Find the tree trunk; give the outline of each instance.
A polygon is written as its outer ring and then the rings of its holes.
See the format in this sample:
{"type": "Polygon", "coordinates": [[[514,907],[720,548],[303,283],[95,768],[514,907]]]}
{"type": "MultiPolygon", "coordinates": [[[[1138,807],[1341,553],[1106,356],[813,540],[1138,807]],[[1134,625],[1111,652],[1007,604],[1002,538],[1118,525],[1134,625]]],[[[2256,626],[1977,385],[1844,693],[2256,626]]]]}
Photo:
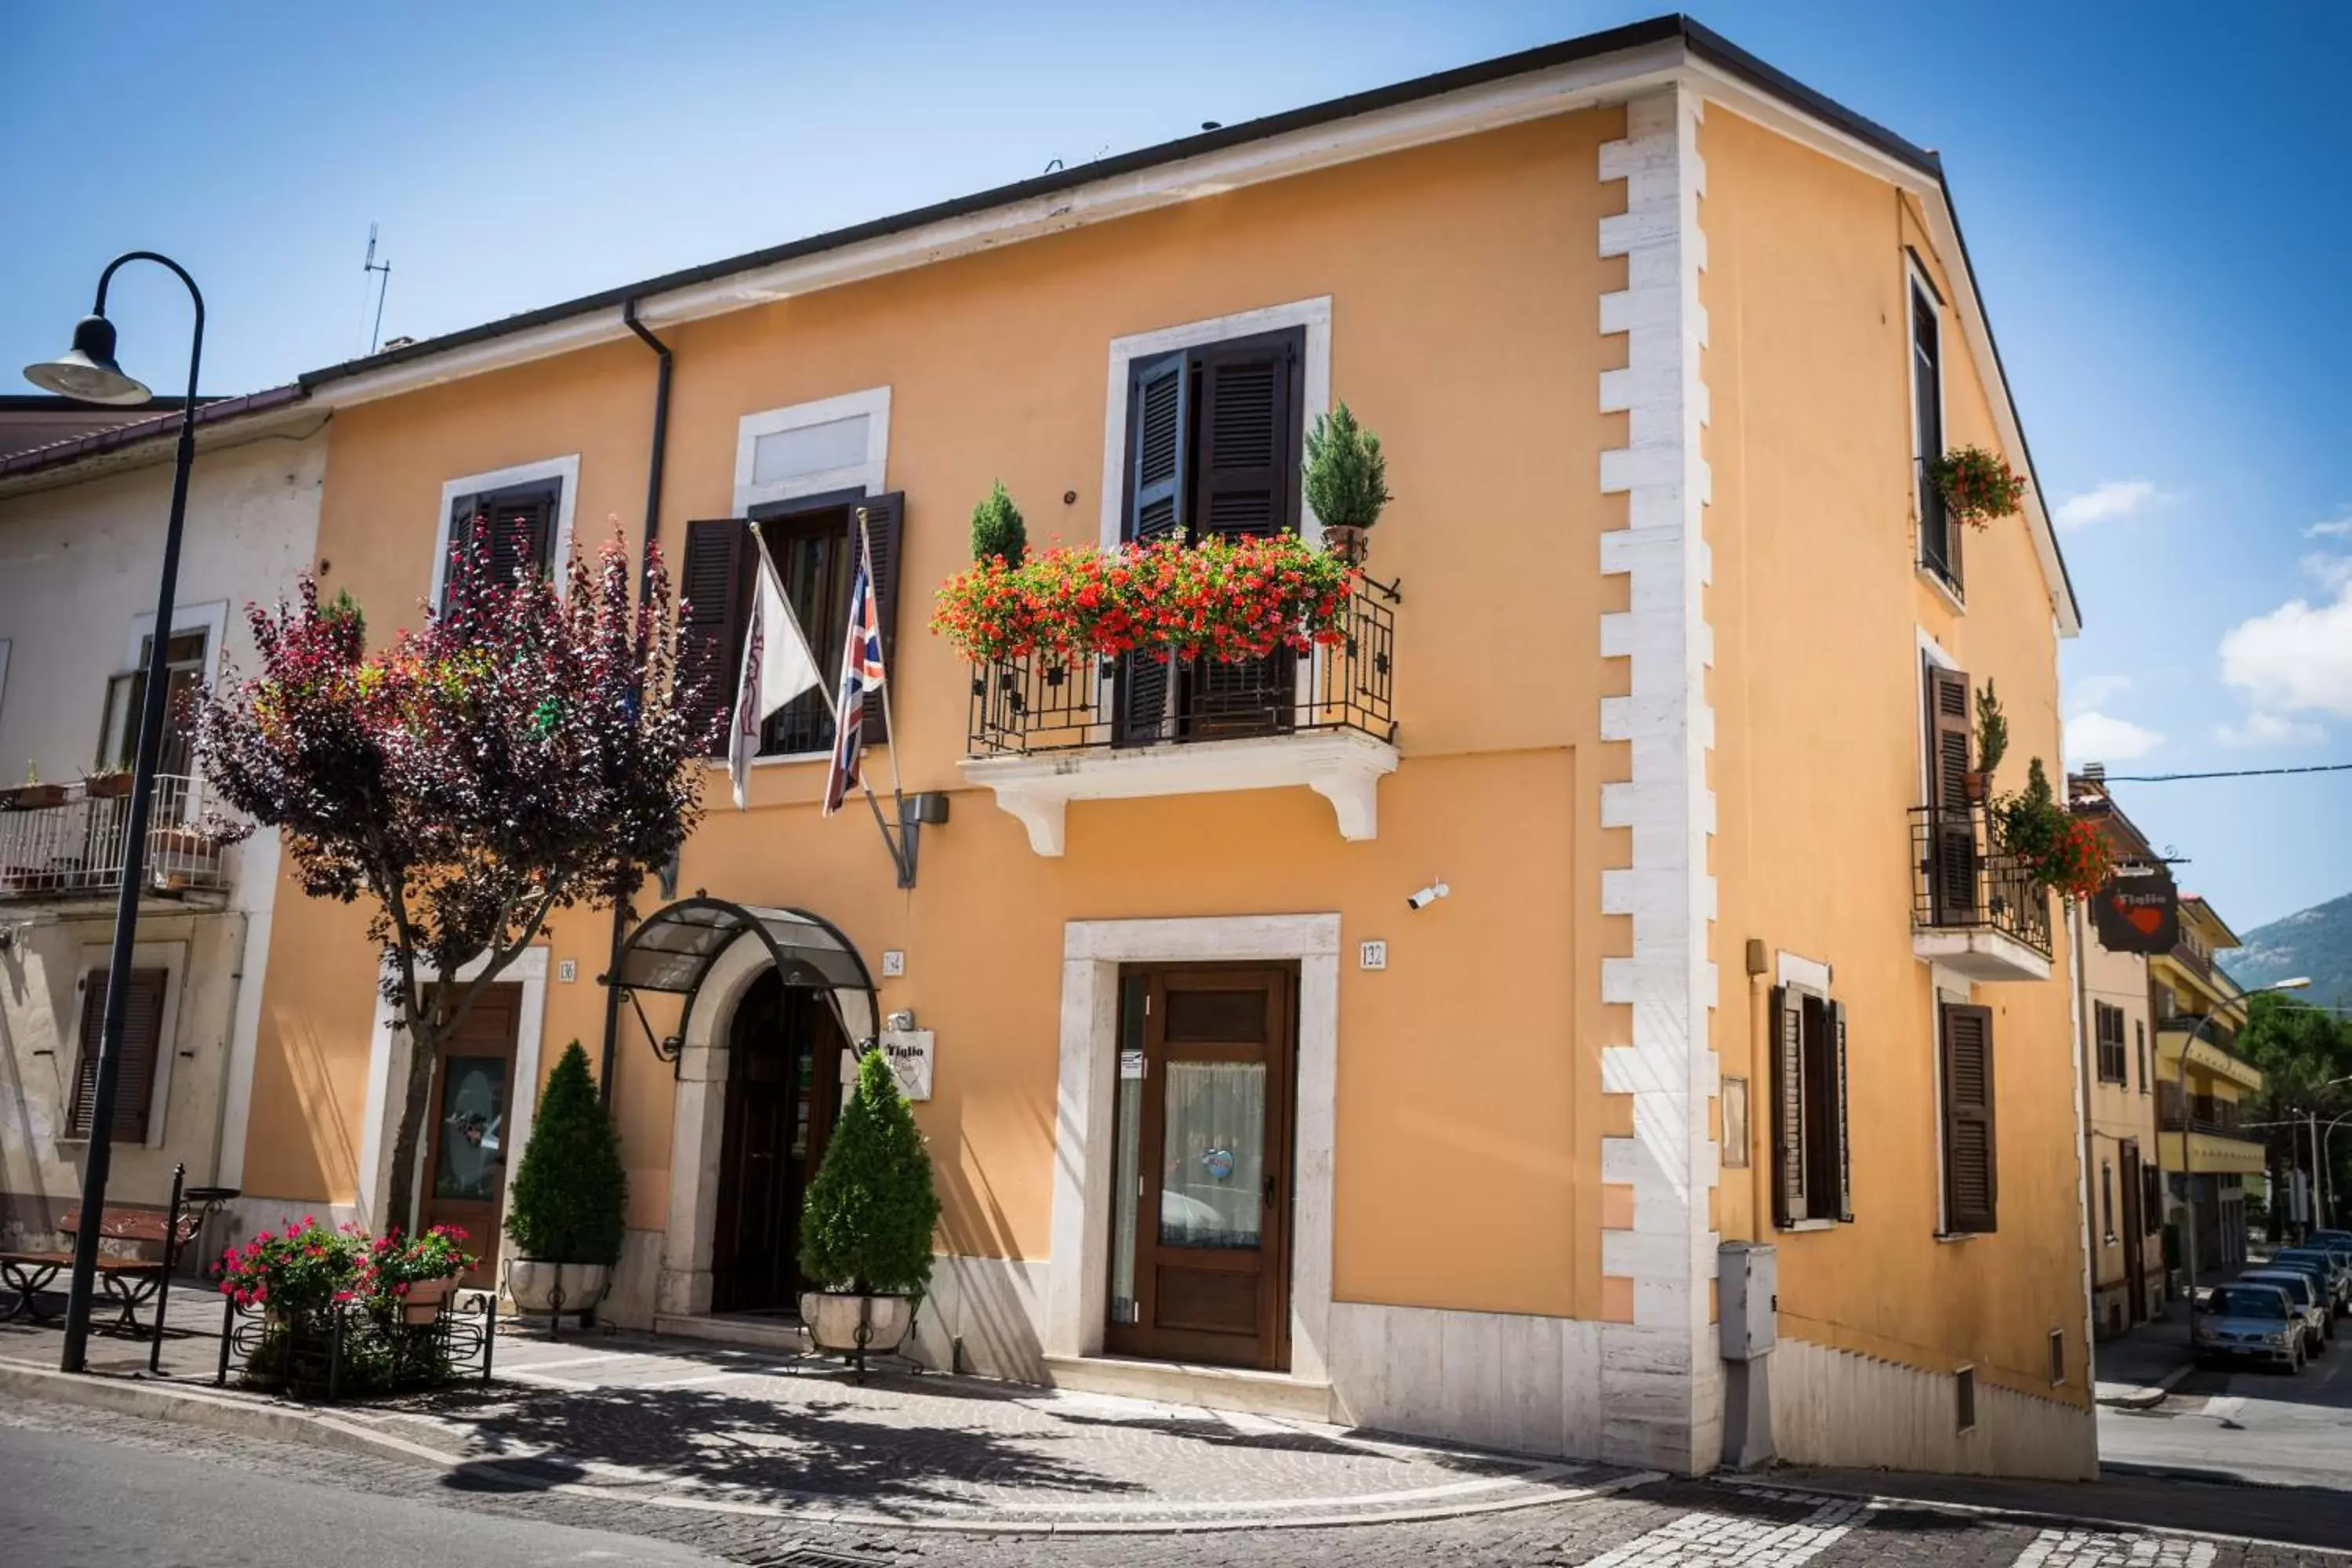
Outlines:
{"type": "Polygon", "coordinates": [[[377,1226],[380,1234],[395,1227],[404,1234],[414,1234],[417,1225],[416,1200],[419,1188],[417,1168],[421,1156],[423,1125],[427,1110],[439,1031],[425,1031],[413,1026],[406,1031],[410,1043],[408,1075],[391,1158],[386,1217],[389,1223],[377,1226]]]}

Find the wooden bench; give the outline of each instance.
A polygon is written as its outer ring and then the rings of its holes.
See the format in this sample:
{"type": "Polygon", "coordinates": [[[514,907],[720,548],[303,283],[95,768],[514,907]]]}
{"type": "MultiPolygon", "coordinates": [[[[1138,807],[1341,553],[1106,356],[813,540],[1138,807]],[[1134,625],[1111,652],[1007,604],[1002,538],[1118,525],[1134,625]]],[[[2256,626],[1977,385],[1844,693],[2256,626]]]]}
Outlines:
{"type": "MultiPolygon", "coordinates": [[[[136,1315],[155,1295],[183,1249],[194,1240],[204,1220],[203,1211],[183,1212],[174,1226],[165,1215],[153,1210],[108,1207],[100,1212],[100,1238],[127,1245],[131,1250],[110,1252],[101,1248],[97,1259],[97,1280],[104,1300],[120,1310],[114,1328],[133,1335],[145,1332],[136,1315]]],[[[60,1271],[72,1268],[72,1251],[0,1251],[0,1284],[16,1293],[16,1300],[0,1317],[0,1323],[27,1316],[37,1323],[49,1321],[37,1300],[60,1271]]],[[[58,1229],[68,1237],[79,1236],[80,1214],[77,1209],[62,1215],[58,1229]]]]}

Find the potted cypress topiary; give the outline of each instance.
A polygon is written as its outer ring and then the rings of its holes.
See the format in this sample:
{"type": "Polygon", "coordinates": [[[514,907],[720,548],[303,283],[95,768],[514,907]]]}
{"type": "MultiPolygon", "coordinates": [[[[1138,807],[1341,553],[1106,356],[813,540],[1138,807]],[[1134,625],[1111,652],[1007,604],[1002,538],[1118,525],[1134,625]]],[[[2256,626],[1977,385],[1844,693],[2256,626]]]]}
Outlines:
{"type": "Polygon", "coordinates": [[[940,1215],[929,1152],[884,1055],[877,1048],[863,1058],[853,1099],[845,1109],[807,1198],[801,1227],[801,1271],[818,1287],[801,1297],[802,1320],[817,1349],[853,1356],[862,1376],[867,1351],[887,1354],[904,1342],[930,1275],[932,1235],[940,1215]]]}
{"type": "Polygon", "coordinates": [[[1980,805],[1989,799],[1990,779],[2006,754],[2009,732],[2006,719],[1997,697],[1993,679],[1989,677],[1977,697],[1977,766],[1965,773],[1964,785],[1969,801],[1980,805]]]}
{"type": "Polygon", "coordinates": [[[624,1235],[626,1176],[611,1113],[597,1093],[584,1049],[576,1039],[568,1046],[547,1083],[515,1181],[512,1209],[504,1225],[514,1249],[504,1267],[505,1289],[520,1314],[553,1318],[565,1312],[588,1313],[607,1293],[624,1235]]]}
{"type": "Polygon", "coordinates": [[[1000,479],[994,481],[991,494],[974,508],[971,529],[971,543],[974,563],[985,563],[1000,558],[1009,566],[1018,566],[1027,554],[1025,523],[1022,515],[1000,479]]]}
{"type": "Polygon", "coordinates": [[[1391,497],[1385,485],[1385,462],[1378,436],[1362,426],[1343,400],[1333,413],[1318,416],[1306,437],[1305,498],[1322,525],[1326,544],[1353,564],[1362,563],[1367,534],[1391,497]]]}

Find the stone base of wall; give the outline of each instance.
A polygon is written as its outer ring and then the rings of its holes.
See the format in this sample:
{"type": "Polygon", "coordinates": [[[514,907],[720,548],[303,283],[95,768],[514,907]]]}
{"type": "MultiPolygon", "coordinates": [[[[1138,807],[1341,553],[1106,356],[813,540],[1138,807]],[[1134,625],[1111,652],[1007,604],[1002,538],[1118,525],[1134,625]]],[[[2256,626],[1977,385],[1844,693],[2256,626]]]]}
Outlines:
{"type": "Polygon", "coordinates": [[[1980,1382],[1976,1389],[1976,1425],[1958,1432],[1956,1377],[1783,1337],[1769,1356],[1773,1435],[1779,1458],[1785,1463],[2067,1479],[2094,1479],[2098,1469],[2095,1408],[2017,1393],[1980,1382]]]}

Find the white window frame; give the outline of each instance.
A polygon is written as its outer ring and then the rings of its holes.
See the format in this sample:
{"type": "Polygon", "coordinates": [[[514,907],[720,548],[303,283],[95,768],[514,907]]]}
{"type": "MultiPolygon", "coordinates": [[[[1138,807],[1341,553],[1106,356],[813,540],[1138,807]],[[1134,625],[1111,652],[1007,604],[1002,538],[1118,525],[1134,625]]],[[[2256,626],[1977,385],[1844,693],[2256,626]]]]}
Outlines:
{"type": "Polygon", "coordinates": [[[446,581],[452,511],[461,497],[551,479],[560,481],[554,535],[551,544],[550,569],[560,595],[568,586],[562,565],[568,561],[572,544],[580,456],[576,453],[453,479],[443,484],[433,531],[434,542],[428,604],[438,606],[442,602],[446,581]]]}
{"type": "MultiPolygon", "coordinates": [[[[204,686],[209,690],[218,680],[229,610],[228,601],[219,600],[174,606],[171,636],[202,630],[207,637],[202,671],[204,686]]],[[[131,619],[124,654],[119,671],[109,681],[122,676],[142,674],[147,667],[141,647],[152,633],[157,621],[152,610],[135,613],[131,619]]],[[[186,820],[194,820],[204,811],[204,785],[200,773],[193,777],[187,798],[186,820]]],[[[102,753],[108,739],[106,731],[113,718],[110,700],[100,716],[101,732],[90,754],[95,758],[102,753]]],[[[126,721],[135,730],[140,715],[126,714],[126,721]]]]}
{"type": "MultiPolygon", "coordinates": [[[[1109,346],[1098,541],[1106,550],[1121,542],[1126,500],[1129,372],[1132,362],[1185,349],[1294,328],[1304,328],[1302,419],[1307,428],[1330,407],[1331,299],[1323,296],[1116,338],[1109,346]]],[[[1305,501],[1303,463],[1299,517],[1301,538],[1309,544],[1320,544],[1323,523],[1305,501]]]]}
{"type": "Polygon", "coordinates": [[[1925,297],[1937,323],[1937,393],[1938,429],[1949,443],[1948,407],[1945,353],[1948,338],[1943,319],[1947,308],[1942,295],[1913,253],[1906,252],[1905,268],[1904,326],[1906,350],[1905,378],[1909,421],[1908,442],[1913,457],[1911,469],[1914,511],[1920,531],[1915,542],[1915,568],[1957,614],[1966,612],[1961,592],[1929,563],[1925,548],[1925,498],[1927,453],[1920,451],[1916,370],[1919,345],[1915,296],[1925,297]]]}
{"type": "Polygon", "coordinates": [[[885,493],[892,388],[887,384],[810,402],[768,409],[742,416],[739,421],[733,494],[734,514],[746,517],[753,507],[846,490],[861,490],[868,496],[885,493]],[[862,416],[867,417],[866,451],[863,462],[762,484],[753,482],[758,441],[765,437],[862,416]]]}
{"type": "MultiPolygon", "coordinates": [[[[173,1065],[178,1054],[177,1017],[186,963],[185,942],[135,942],[131,965],[132,970],[163,968],[166,973],[146,1134],[142,1146],[152,1151],[165,1146],[173,1065]]],[[[81,1066],[81,1020],[93,974],[106,969],[112,955],[109,945],[83,944],[78,952],[70,1050],[59,1053],[71,1063],[63,1082],[64,1099],[59,1107],[58,1125],[69,1129],[81,1066]]],[[[63,1146],[81,1147],[89,1141],[62,1135],[54,1141],[63,1146]]]]}

